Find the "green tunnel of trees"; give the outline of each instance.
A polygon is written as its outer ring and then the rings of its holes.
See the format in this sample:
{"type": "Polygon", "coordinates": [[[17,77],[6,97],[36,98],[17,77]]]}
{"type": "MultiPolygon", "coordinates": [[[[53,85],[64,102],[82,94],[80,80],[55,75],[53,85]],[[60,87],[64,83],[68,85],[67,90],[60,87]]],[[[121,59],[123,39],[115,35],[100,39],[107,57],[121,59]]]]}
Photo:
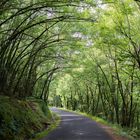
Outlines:
{"type": "Polygon", "coordinates": [[[124,127],[129,127],[139,129],[140,125],[140,25],[140,2],[132,0],[87,0],[83,1],[63,0],[2,0],[0,3],[0,83],[0,95],[5,95],[13,98],[24,99],[28,97],[33,96],[44,100],[52,105],[64,107],[74,110],[78,110],[97,116],[101,117],[113,123],[117,123],[124,127]]]}

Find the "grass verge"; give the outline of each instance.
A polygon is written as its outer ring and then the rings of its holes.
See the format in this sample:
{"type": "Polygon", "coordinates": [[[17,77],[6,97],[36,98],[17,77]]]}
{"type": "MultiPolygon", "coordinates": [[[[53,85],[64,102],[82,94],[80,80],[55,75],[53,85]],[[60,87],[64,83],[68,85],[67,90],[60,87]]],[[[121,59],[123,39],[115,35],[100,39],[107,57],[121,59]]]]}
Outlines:
{"type": "Polygon", "coordinates": [[[111,130],[113,135],[119,136],[123,138],[121,139],[127,140],[125,139],[130,140],[137,140],[135,139],[130,135],[129,135],[128,131],[124,128],[123,129],[120,125],[116,124],[113,124],[101,118],[97,117],[84,113],[79,113],[82,114],[87,117],[95,121],[101,125],[102,127],[107,126],[111,128],[110,130],[111,130]]]}

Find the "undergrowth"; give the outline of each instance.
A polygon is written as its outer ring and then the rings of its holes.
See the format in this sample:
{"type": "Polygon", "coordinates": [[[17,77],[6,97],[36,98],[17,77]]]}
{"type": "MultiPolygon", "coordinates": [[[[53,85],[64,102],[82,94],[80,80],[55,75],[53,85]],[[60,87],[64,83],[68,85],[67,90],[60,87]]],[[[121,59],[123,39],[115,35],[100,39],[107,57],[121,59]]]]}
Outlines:
{"type": "Polygon", "coordinates": [[[60,124],[61,120],[60,116],[56,115],[58,114],[52,113],[53,115],[53,123],[47,128],[49,129],[45,129],[45,130],[40,132],[36,134],[34,138],[30,139],[33,140],[38,140],[46,136],[52,131],[60,124]]]}
{"type": "Polygon", "coordinates": [[[10,98],[6,96],[0,96],[0,139],[3,140],[21,140],[28,139],[34,136],[34,134],[43,130],[48,127],[52,120],[51,119],[52,117],[50,112],[46,104],[46,103],[41,100],[36,100],[38,99],[32,100],[19,100],[14,98],[10,98]]]}

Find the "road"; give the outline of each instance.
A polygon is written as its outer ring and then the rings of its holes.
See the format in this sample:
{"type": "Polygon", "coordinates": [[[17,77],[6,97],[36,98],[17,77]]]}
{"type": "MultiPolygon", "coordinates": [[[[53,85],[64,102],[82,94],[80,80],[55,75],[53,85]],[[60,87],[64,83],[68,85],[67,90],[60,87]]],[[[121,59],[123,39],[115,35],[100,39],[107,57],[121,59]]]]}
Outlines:
{"type": "Polygon", "coordinates": [[[60,115],[62,120],[59,126],[45,137],[41,140],[113,140],[109,134],[102,128],[101,127],[99,124],[92,120],[84,116],[74,113],[62,110],[56,108],[52,108],[51,110],[56,113],[60,115]]]}

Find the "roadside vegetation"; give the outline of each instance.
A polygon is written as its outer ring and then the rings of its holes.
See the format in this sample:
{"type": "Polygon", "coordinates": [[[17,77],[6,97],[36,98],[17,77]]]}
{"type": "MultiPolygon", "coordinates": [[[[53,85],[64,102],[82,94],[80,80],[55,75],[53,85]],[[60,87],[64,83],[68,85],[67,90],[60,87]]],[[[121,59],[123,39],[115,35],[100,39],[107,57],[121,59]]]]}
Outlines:
{"type": "Polygon", "coordinates": [[[84,114],[84,113],[82,114],[90,118],[100,124],[103,129],[104,127],[105,131],[106,131],[115,138],[115,140],[119,139],[117,140],[121,139],[124,140],[122,139],[127,140],[137,140],[139,139],[137,135],[138,132],[135,132],[138,130],[132,130],[128,128],[124,128],[117,124],[118,123],[114,124],[110,123],[110,122],[98,117],[92,116],[88,114],[84,114]]]}
{"type": "Polygon", "coordinates": [[[58,127],[61,121],[61,117],[56,114],[52,112],[53,120],[47,129],[44,129],[44,130],[40,132],[35,134],[35,136],[30,140],[38,140],[45,137],[46,136],[52,131],[58,127]]]}
{"type": "Polygon", "coordinates": [[[10,98],[7,96],[0,96],[0,127],[0,136],[1,140],[20,140],[29,139],[35,136],[36,134],[37,133],[43,131],[44,129],[48,129],[51,124],[54,123],[52,117],[51,113],[46,105],[46,103],[42,101],[37,99],[35,100],[20,100],[12,98],[10,98]]]}

